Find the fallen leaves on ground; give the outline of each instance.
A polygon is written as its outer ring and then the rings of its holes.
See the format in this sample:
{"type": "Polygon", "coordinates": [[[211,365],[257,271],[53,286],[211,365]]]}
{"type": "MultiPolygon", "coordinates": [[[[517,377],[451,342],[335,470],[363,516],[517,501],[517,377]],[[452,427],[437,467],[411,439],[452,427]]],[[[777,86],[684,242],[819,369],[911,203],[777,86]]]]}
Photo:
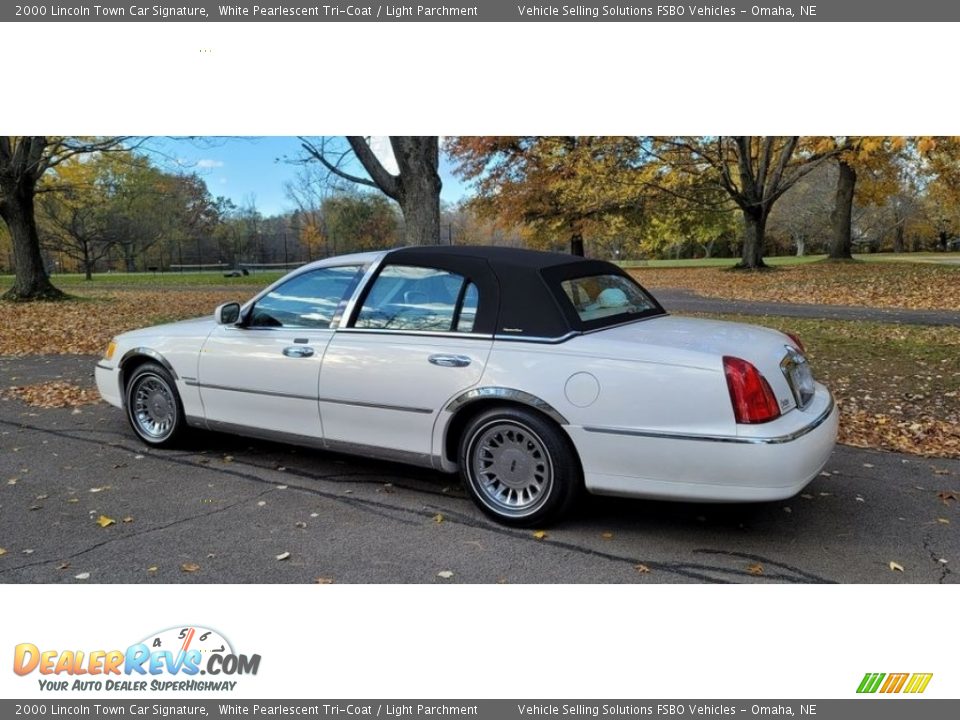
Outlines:
{"type": "Polygon", "coordinates": [[[2,548],[0,548],[0,556],[6,555],[8,552],[6,549],[2,548]]]}
{"type": "Polygon", "coordinates": [[[449,579],[453,577],[454,573],[448,570],[444,570],[437,573],[437,577],[444,579],[449,579]]]}
{"type": "MultiPolygon", "coordinates": [[[[80,289],[70,289],[76,299],[53,303],[18,303],[0,302],[0,313],[4,318],[4,332],[0,337],[0,355],[71,354],[101,354],[113,336],[125,331],[171,321],[209,315],[219,303],[240,299],[236,290],[208,290],[200,291],[173,289],[164,291],[136,289],[111,291],[80,289]]],[[[240,292],[249,293],[249,289],[240,292]]]]}
{"type": "Polygon", "coordinates": [[[835,263],[815,262],[796,266],[781,266],[769,272],[742,272],[721,268],[637,268],[629,270],[640,282],[651,289],[662,288],[688,289],[702,296],[752,301],[939,310],[960,307],[960,270],[949,266],[913,263],[835,263]]]}
{"type": "Polygon", "coordinates": [[[956,501],[960,500],[960,491],[940,491],[937,495],[940,500],[946,505],[949,505],[951,501],[956,501]]]}
{"type": "Polygon", "coordinates": [[[313,580],[315,584],[334,584],[334,579],[327,577],[317,577],[313,580]]]}
{"type": "Polygon", "coordinates": [[[438,524],[443,523],[445,519],[443,515],[444,514],[439,513],[433,516],[433,521],[438,524]]]}
{"type": "Polygon", "coordinates": [[[747,569],[748,573],[755,576],[760,576],[764,575],[764,570],[763,565],[759,563],[748,565],[747,569]]]}
{"type": "Polygon", "coordinates": [[[84,572],[78,574],[73,577],[78,580],[86,580],[90,578],[90,573],[88,572],[84,572]]]}
{"type": "Polygon", "coordinates": [[[287,560],[291,557],[291,553],[288,551],[286,551],[277,555],[276,555],[275,559],[278,561],[283,561],[287,560]]]}
{"type": "Polygon", "coordinates": [[[100,401],[100,396],[96,389],[89,387],[83,387],[64,381],[52,381],[23,386],[12,386],[1,392],[2,396],[19,400],[33,407],[52,408],[75,407],[81,405],[93,404],[100,401]]]}
{"type": "Polygon", "coordinates": [[[201,568],[199,564],[192,562],[187,562],[180,565],[181,570],[186,573],[194,573],[200,570],[201,568]]]}
{"type": "Polygon", "coordinates": [[[533,539],[542,540],[548,537],[548,532],[541,530],[534,531],[532,534],[533,539]]]}
{"type": "Polygon", "coordinates": [[[115,524],[116,521],[112,518],[101,514],[96,521],[101,528],[105,528],[115,524]]]}
{"type": "Polygon", "coordinates": [[[891,571],[895,571],[903,573],[904,569],[902,565],[894,561],[889,561],[889,567],[891,571]]]}
{"type": "Polygon", "coordinates": [[[646,574],[651,572],[650,568],[644,564],[637,564],[633,567],[638,573],[642,574],[646,574]]]}

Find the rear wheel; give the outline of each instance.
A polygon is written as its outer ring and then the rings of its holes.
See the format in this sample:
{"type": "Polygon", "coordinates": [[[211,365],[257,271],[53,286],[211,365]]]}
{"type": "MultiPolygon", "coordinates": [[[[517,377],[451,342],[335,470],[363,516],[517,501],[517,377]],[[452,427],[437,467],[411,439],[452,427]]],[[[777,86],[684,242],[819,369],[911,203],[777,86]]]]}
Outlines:
{"type": "Polygon", "coordinates": [[[578,462],[569,440],[557,426],[534,412],[516,408],[499,408],[482,413],[468,423],[460,440],[459,462],[464,482],[473,499],[483,512],[502,523],[515,526],[537,526],[558,519],[568,511],[579,494],[582,480],[578,462]]]}
{"type": "Polygon", "coordinates": [[[175,444],[181,435],[186,424],[181,402],[173,379],[168,371],[157,363],[148,362],[136,368],[127,382],[125,401],[128,419],[134,431],[147,444],[158,447],[166,447],[175,444]]]}

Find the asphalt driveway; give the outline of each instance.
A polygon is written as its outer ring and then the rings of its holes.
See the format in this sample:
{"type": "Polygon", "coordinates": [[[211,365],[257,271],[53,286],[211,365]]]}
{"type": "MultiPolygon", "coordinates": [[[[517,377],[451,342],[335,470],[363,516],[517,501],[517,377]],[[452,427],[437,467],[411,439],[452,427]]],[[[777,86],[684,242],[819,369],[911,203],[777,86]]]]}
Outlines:
{"type": "MultiPolygon", "coordinates": [[[[775,582],[956,583],[960,577],[960,501],[960,462],[838,447],[825,470],[801,495],[786,502],[755,505],[711,505],[591,498],[573,518],[537,537],[533,531],[506,529],[487,520],[467,498],[455,477],[408,467],[198,431],[188,447],[175,451],[151,451],[138,442],[119,411],[102,403],[74,409],[38,409],[9,398],[0,401],[0,549],[0,582],[87,583],[295,582],[534,583],[775,582]]],[[[26,384],[61,378],[89,386],[94,357],[61,356],[48,358],[0,359],[0,385],[26,384]]]]}

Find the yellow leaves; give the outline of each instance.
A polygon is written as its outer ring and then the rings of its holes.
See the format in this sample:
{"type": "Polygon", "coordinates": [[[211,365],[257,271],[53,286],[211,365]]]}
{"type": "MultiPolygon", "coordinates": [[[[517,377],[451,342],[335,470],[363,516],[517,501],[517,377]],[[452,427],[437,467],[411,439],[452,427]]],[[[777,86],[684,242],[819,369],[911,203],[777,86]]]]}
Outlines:
{"type": "Polygon", "coordinates": [[[0,392],[2,396],[15,398],[33,407],[48,408],[76,407],[76,406],[96,403],[100,401],[99,393],[94,388],[85,388],[63,381],[52,381],[32,385],[12,387],[0,392]]]}
{"type": "Polygon", "coordinates": [[[180,569],[185,573],[195,573],[202,569],[200,565],[194,562],[188,562],[181,564],[180,569]]]}
{"type": "Polygon", "coordinates": [[[445,519],[442,513],[438,513],[432,517],[433,520],[436,524],[440,524],[444,522],[445,519]]]}
{"type": "Polygon", "coordinates": [[[918,139],[917,146],[920,153],[926,155],[937,149],[937,140],[933,137],[922,137],[918,139]]]}
{"type": "Polygon", "coordinates": [[[160,291],[144,289],[113,290],[109,292],[71,289],[71,293],[85,298],[55,303],[19,303],[15,305],[0,300],[0,312],[4,319],[4,332],[0,334],[0,355],[69,354],[100,355],[111,338],[122,332],[159,323],[207,315],[220,303],[238,299],[236,290],[213,291],[207,290],[171,290],[160,291]]]}
{"type": "Polygon", "coordinates": [[[751,575],[756,576],[760,576],[764,575],[764,569],[762,564],[758,563],[754,563],[747,567],[747,572],[751,575]]]}
{"type": "Polygon", "coordinates": [[[647,574],[651,572],[650,568],[646,565],[641,563],[634,565],[634,570],[641,574],[647,574]]]}
{"type": "Polygon", "coordinates": [[[548,537],[548,533],[543,530],[537,530],[532,533],[532,537],[537,540],[543,540],[548,537]]]}
{"type": "Polygon", "coordinates": [[[7,554],[9,552],[4,548],[0,547],[0,557],[1,557],[7,554]]]}
{"type": "Polygon", "coordinates": [[[98,525],[102,528],[106,528],[110,526],[115,524],[116,521],[112,518],[101,514],[96,521],[98,525]]]}
{"type": "Polygon", "coordinates": [[[904,569],[902,565],[894,561],[889,561],[889,570],[903,573],[904,569]]]}

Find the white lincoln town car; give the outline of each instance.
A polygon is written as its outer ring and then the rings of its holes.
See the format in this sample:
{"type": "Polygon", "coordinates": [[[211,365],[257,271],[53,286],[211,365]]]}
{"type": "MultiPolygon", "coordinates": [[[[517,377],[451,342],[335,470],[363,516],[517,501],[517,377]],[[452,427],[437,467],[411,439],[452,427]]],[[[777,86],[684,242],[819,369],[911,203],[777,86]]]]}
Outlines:
{"type": "Polygon", "coordinates": [[[729,502],[778,500],[797,494],[824,466],[836,442],[839,415],[830,392],[814,380],[799,339],[774,330],[743,324],[671,316],[632,278],[614,264],[559,254],[496,247],[413,247],[330,258],[298,268],[245,303],[221,304],[210,317],[127,332],[116,337],[95,369],[99,391],[109,403],[124,409],[134,432],[149,446],[173,445],[191,426],[458,472],[479,508],[502,524],[541,526],[571,510],[581,492],[645,498],[729,502]]]}

